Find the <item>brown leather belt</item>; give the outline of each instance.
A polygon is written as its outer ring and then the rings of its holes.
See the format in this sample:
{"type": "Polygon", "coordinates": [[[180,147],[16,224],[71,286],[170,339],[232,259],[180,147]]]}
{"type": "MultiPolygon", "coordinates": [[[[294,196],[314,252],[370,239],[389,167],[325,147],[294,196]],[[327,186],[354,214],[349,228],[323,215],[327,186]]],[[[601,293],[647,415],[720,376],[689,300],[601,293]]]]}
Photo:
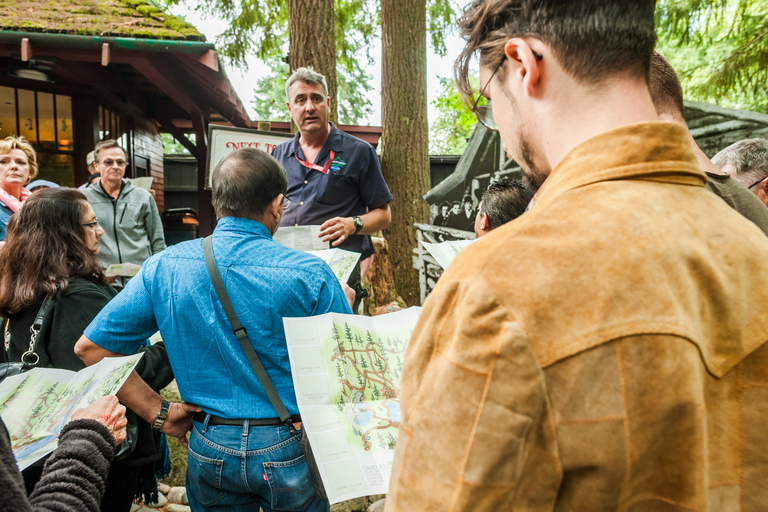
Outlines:
{"type": "MultiPolygon", "coordinates": [[[[217,425],[242,426],[246,422],[248,422],[249,426],[276,426],[283,425],[283,422],[278,418],[250,419],[234,419],[222,418],[211,414],[208,420],[208,425],[216,426],[217,425]]],[[[193,416],[193,420],[204,423],[209,414],[204,412],[196,412],[193,416]]],[[[299,415],[291,415],[290,418],[292,423],[302,422],[299,415]]]]}

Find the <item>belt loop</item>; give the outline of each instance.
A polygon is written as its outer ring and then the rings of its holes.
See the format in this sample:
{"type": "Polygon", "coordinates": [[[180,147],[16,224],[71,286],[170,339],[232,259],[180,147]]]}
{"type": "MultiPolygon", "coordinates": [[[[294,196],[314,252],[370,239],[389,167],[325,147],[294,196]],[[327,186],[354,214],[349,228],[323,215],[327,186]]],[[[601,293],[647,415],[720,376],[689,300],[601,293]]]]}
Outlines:
{"type": "Polygon", "coordinates": [[[211,415],[210,414],[206,414],[205,419],[203,423],[203,427],[202,432],[203,433],[205,434],[207,431],[208,423],[211,417],[211,415]]]}
{"type": "Polygon", "coordinates": [[[250,421],[246,419],[246,420],[243,421],[243,432],[242,434],[243,438],[247,438],[248,436],[250,424],[250,421]]]}

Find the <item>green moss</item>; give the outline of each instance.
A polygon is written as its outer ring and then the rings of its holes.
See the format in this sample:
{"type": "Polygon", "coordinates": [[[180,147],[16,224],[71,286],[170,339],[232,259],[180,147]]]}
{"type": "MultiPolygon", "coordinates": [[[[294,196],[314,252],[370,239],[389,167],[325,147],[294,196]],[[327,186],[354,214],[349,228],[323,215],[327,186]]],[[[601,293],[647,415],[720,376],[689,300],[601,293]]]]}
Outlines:
{"type": "Polygon", "coordinates": [[[205,37],[191,25],[184,21],[162,11],[156,2],[149,0],[77,0],[16,0],[12,2],[0,0],[0,27],[4,30],[16,30],[81,35],[100,34],[120,37],[204,41],[205,37]],[[36,16],[29,16],[28,12],[34,12],[36,16]]]}
{"type": "Polygon", "coordinates": [[[148,16],[152,14],[153,13],[161,12],[160,10],[153,6],[149,5],[140,5],[136,7],[136,10],[146,16],[148,16]]]}

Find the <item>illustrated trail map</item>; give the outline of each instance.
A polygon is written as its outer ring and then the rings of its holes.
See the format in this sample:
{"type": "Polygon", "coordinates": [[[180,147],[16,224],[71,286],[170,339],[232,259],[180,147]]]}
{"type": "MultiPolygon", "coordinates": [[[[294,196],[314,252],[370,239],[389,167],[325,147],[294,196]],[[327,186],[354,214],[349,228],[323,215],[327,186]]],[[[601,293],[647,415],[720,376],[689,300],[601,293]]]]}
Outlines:
{"type": "Polygon", "coordinates": [[[23,470],[55,449],[58,444],[58,435],[74,411],[104,396],[116,394],[143,354],[123,357],[105,358],[99,363],[76,372],[65,370],[36,368],[28,372],[6,378],[0,385],[0,416],[5,424],[11,438],[12,448],[19,470],[23,470]]]}
{"type": "Polygon", "coordinates": [[[387,493],[401,417],[399,397],[401,377],[407,345],[421,309],[413,308],[375,317],[331,313],[310,318],[283,318],[295,387],[302,419],[330,501],[334,503],[362,496],[387,493]]]}
{"type": "Polygon", "coordinates": [[[320,225],[309,225],[305,226],[293,226],[279,227],[277,231],[273,236],[273,240],[287,247],[303,251],[314,251],[328,249],[329,245],[328,242],[323,242],[318,236],[320,229],[320,225]]]}
{"type": "Polygon", "coordinates": [[[443,269],[447,269],[450,264],[460,252],[475,240],[459,240],[457,241],[448,241],[437,244],[425,242],[420,242],[443,269]]]}
{"type": "Polygon", "coordinates": [[[347,282],[361,254],[341,249],[328,249],[318,251],[310,251],[309,253],[319,257],[325,261],[330,267],[340,282],[345,283],[347,282]]]}

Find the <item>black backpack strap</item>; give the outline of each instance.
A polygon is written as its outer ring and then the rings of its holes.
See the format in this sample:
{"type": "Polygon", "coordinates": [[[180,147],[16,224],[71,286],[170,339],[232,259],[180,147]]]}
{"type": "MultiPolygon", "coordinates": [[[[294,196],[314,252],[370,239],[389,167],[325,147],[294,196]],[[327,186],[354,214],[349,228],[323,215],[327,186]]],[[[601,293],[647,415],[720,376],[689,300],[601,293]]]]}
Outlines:
{"type": "Polygon", "coordinates": [[[203,241],[203,250],[208,272],[212,281],[215,290],[230,323],[233,331],[240,343],[258,379],[282,422],[287,424],[291,422],[290,416],[283,402],[279,396],[273,384],[248,338],[246,330],[242,326],[236,314],[219,272],[215,259],[213,251],[211,237],[207,236],[203,241]]]}

